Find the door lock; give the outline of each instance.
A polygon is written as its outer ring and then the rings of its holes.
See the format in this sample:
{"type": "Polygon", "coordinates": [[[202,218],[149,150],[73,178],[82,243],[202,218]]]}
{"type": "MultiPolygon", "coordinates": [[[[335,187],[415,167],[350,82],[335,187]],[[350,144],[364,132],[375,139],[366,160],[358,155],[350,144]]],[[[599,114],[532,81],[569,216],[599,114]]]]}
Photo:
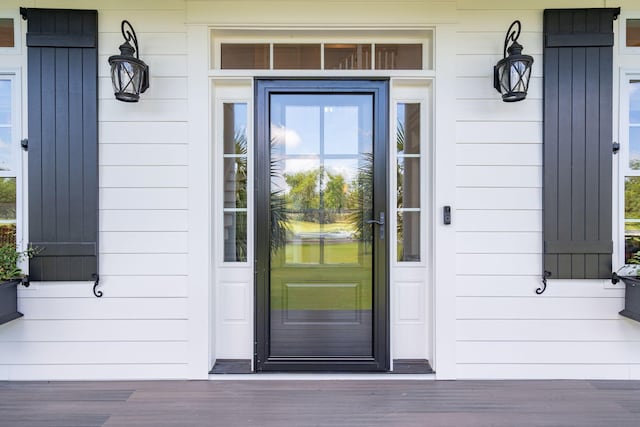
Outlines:
{"type": "Polygon", "coordinates": [[[378,220],[373,219],[371,220],[367,220],[366,223],[369,224],[375,224],[379,225],[379,232],[380,240],[384,240],[385,230],[385,214],[384,212],[380,212],[378,220]]]}

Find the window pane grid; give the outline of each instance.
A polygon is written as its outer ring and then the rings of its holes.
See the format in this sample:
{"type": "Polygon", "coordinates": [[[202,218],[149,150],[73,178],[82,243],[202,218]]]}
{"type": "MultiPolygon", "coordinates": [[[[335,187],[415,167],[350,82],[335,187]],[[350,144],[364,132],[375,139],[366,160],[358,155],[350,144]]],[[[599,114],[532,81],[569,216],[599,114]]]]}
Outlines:
{"type": "Polygon", "coordinates": [[[423,70],[423,43],[361,43],[347,42],[312,43],[220,43],[220,69],[234,69],[241,70],[245,69],[294,70],[423,70]]]}
{"type": "Polygon", "coordinates": [[[420,103],[397,103],[396,140],[396,212],[397,262],[421,262],[421,229],[420,225],[421,209],[421,180],[420,119],[420,103]]]}
{"type": "Polygon", "coordinates": [[[223,191],[222,195],[224,262],[247,262],[247,226],[248,210],[247,206],[248,174],[247,120],[248,112],[246,103],[223,103],[223,191]]]}

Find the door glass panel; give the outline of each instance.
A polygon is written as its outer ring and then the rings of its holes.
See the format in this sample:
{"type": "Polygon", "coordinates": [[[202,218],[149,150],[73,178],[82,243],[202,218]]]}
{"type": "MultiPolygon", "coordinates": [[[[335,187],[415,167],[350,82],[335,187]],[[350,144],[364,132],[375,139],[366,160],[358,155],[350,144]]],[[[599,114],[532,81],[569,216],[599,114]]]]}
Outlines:
{"type": "Polygon", "coordinates": [[[273,94],[270,99],[271,183],[271,215],[280,219],[272,228],[270,283],[270,356],[278,357],[371,357],[373,353],[372,327],[373,245],[372,225],[365,223],[371,218],[373,195],[373,94],[273,94]]]}

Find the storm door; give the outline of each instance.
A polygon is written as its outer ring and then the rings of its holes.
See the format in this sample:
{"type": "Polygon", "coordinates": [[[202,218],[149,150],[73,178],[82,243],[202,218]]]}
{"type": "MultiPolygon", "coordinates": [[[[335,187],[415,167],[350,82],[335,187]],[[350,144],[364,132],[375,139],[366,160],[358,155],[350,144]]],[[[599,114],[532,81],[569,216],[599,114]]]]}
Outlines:
{"type": "Polygon", "coordinates": [[[381,80],[256,80],[256,355],[255,370],[352,371],[383,371],[389,369],[388,352],[387,230],[386,225],[387,190],[388,82],[381,80]]]}

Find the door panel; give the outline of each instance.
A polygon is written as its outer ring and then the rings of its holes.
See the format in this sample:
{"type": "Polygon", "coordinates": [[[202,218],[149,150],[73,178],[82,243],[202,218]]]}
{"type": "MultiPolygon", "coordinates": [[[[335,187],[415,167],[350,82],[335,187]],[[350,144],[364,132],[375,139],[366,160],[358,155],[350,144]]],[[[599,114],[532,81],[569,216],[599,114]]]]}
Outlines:
{"type": "Polygon", "coordinates": [[[386,226],[372,223],[373,216],[383,216],[386,209],[386,133],[387,85],[384,81],[259,81],[257,85],[257,171],[256,192],[257,268],[257,336],[256,369],[261,370],[387,370],[388,366],[386,226]]]}

